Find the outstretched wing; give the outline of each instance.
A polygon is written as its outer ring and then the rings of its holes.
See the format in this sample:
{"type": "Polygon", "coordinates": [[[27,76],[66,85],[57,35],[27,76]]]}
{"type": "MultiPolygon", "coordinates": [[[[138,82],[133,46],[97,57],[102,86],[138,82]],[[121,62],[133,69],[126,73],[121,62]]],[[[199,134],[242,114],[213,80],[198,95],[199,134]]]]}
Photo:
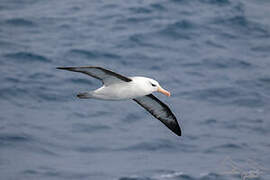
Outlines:
{"type": "Polygon", "coordinates": [[[167,105],[165,104],[153,95],[151,94],[149,95],[148,95],[140,97],[133,99],[135,101],[149,112],[156,118],[158,119],[164,124],[172,131],[179,136],[181,136],[181,130],[176,118],[167,105]]]}
{"type": "Polygon", "coordinates": [[[57,67],[57,69],[67,70],[69,71],[80,72],[88,75],[98,79],[102,81],[105,86],[116,83],[119,83],[119,81],[129,82],[132,81],[131,79],[122,75],[118,74],[114,72],[100,67],[89,66],[86,66],[82,67],[57,67]]]}

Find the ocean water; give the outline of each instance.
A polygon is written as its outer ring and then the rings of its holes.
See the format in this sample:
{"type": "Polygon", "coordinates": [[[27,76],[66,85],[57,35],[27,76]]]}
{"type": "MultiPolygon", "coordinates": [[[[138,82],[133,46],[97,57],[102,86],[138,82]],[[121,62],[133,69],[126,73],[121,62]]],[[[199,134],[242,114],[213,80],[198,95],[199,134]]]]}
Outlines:
{"type": "Polygon", "coordinates": [[[0,179],[7,180],[66,180],[70,179],[93,180],[227,180],[254,179],[266,180],[270,178],[270,29],[270,0],[134,0],[130,1],[118,0],[0,0],[0,7],[0,149],[0,179]],[[76,98],[76,93],[96,88],[102,84],[98,81],[82,74],[57,70],[56,66],[81,66],[83,65],[102,66],[127,76],[145,76],[156,79],[166,89],[170,90],[173,95],[169,98],[157,93],[154,94],[171,107],[181,126],[184,135],[180,137],[175,135],[133,101],[122,101],[116,102],[93,100],[81,100],[76,98]]]}

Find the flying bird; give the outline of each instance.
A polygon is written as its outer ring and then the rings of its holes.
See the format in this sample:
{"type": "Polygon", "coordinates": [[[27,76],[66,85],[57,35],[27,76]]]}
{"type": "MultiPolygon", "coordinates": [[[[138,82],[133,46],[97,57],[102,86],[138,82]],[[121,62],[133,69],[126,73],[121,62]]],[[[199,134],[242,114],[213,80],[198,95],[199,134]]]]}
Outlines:
{"type": "Polygon", "coordinates": [[[85,66],[81,67],[57,67],[57,69],[66,70],[70,71],[83,73],[90,76],[98,79],[102,81],[103,86],[93,91],[80,93],[76,96],[82,99],[86,99],[90,98],[106,100],[121,100],[132,99],[159,120],[165,125],[172,131],[179,136],[181,136],[181,129],[179,125],[175,116],[166,104],[161,101],[152,94],[154,92],[158,92],[162,93],[167,96],[170,96],[170,92],[169,92],[161,87],[158,82],[152,79],[144,77],[127,77],[101,67],[89,66],[85,66]]]}

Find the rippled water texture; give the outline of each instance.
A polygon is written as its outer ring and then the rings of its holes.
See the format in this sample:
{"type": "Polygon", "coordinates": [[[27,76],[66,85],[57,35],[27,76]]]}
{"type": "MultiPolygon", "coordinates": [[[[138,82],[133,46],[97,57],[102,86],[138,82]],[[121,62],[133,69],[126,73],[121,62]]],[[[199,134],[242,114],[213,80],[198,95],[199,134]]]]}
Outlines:
{"type": "Polygon", "coordinates": [[[240,180],[242,176],[257,170],[261,180],[270,179],[270,118],[270,16],[269,11],[270,1],[266,0],[135,0],[129,1],[115,0],[0,0],[0,109],[0,179],[10,180],[17,179],[26,180],[79,179],[152,180],[240,180]],[[105,67],[128,76],[140,75],[155,78],[161,85],[172,92],[171,98],[156,94],[162,101],[168,104],[177,117],[183,130],[183,137],[177,137],[158,121],[132,101],[110,102],[94,100],[80,100],[75,97],[78,92],[94,89],[102,84],[98,81],[81,74],[56,70],[56,66],[79,66],[92,65],[105,67]],[[231,164],[237,163],[238,169],[231,164]]]}

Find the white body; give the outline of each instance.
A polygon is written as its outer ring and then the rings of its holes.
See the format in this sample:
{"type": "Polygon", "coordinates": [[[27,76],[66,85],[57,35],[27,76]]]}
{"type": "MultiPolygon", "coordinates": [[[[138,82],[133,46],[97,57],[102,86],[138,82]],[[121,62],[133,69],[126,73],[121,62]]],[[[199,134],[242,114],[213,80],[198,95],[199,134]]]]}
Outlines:
{"type": "Polygon", "coordinates": [[[132,99],[138,97],[144,96],[150,94],[155,91],[157,89],[150,86],[149,87],[150,82],[154,82],[153,81],[157,84],[159,84],[157,82],[149,78],[141,77],[128,77],[133,80],[129,82],[123,82],[109,85],[109,86],[104,85],[98,89],[94,91],[88,92],[92,99],[93,98],[107,100],[119,100],[132,99]]]}

